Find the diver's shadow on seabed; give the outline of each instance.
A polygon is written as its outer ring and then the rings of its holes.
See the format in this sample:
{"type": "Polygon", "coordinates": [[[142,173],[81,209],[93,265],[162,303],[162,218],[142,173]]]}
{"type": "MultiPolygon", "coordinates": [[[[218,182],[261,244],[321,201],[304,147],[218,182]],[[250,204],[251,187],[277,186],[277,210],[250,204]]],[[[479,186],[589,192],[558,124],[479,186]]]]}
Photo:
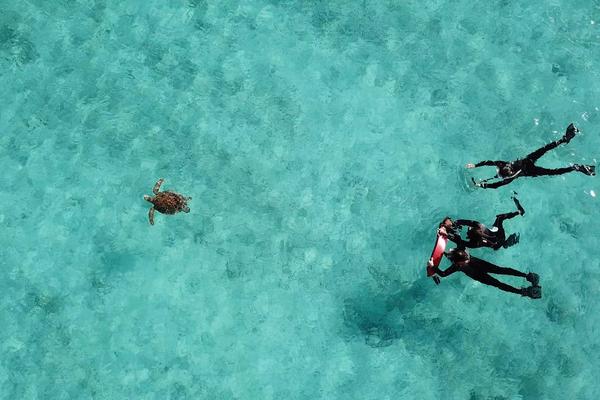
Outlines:
{"type": "Polygon", "coordinates": [[[446,342],[449,338],[466,333],[467,329],[459,320],[444,320],[439,315],[439,307],[426,297],[431,295],[431,280],[423,278],[411,284],[401,283],[394,286],[390,285],[377,289],[364,285],[356,291],[356,295],[345,299],[343,312],[344,318],[343,334],[346,340],[362,340],[371,347],[386,347],[401,339],[407,345],[431,346],[439,340],[446,342]]]}

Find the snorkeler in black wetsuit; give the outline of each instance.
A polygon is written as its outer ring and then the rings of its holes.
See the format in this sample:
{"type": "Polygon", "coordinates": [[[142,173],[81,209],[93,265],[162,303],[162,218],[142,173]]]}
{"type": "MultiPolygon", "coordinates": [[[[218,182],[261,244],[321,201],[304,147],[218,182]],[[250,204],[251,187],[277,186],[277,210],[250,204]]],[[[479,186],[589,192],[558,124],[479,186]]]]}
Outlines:
{"type": "Polygon", "coordinates": [[[439,227],[445,227],[448,239],[456,243],[459,249],[469,248],[488,247],[498,251],[501,247],[506,248],[519,243],[519,235],[514,233],[507,237],[503,225],[503,221],[507,220],[519,215],[524,215],[525,211],[516,197],[512,197],[518,210],[513,212],[501,214],[497,215],[493,225],[489,228],[477,221],[459,219],[455,221],[448,217],[443,220],[439,227]],[[467,233],[468,241],[463,240],[458,231],[463,226],[467,226],[470,228],[467,233]]]}
{"type": "Polygon", "coordinates": [[[591,176],[595,175],[595,166],[591,165],[583,165],[575,164],[568,167],[553,169],[549,169],[536,166],[534,163],[548,151],[557,147],[561,144],[567,144],[580,131],[571,123],[567,128],[564,136],[560,139],[550,143],[526,156],[527,157],[512,162],[500,161],[483,161],[476,164],[467,164],[466,168],[472,168],[484,166],[496,166],[498,170],[497,175],[492,178],[477,182],[472,178],[473,183],[478,187],[487,188],[497,188],[507,184],[519,177],[523,177],[527,176],[532,177],[550,175],[558,175],[574,171],[578,171],[591,176]],[[496,178],[502,178],[494,183],[485,183],[496,178]]]}
{"type": "MultiPolygon", "coordinates": [[[[538,286],[539,278],[537,274],[530,272],[526,274],[517,270],[511,268],[501,267],[475,257],[470,256],[466,250],[458,249],[453,249],[445,253],[446,257],[452,262],[451,266],[445,270],[441,270],[437,267],[433,267],[436,274],[442,277],[446,277],[457,271],[461,271],[471,278],[487,285],[493,286],[505,291],[518,294],[536,299],[541,297],[541,287],[538,286]],[[501,282],[488,274],[497,274],[517,276],[525,278],[531,283],[530,287],[517,288],[501,282]]],[[[440,284],[440,279],[437,275],[433,277],[436,284],[440,284]]]]}

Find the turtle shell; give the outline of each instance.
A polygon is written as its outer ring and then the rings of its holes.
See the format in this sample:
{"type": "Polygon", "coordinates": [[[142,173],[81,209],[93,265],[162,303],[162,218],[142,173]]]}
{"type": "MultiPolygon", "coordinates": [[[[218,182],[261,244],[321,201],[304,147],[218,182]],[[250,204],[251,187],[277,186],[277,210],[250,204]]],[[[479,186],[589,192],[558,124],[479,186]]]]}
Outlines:
{"type": "Polygon", "coordinates": [[[176,193],[166,191],[164,192],[159,192],[154,198],[152,202],[156,211],[165,214],[174,214],[182,210],[186,206],[186,201],[183,196],[176,193]]]}

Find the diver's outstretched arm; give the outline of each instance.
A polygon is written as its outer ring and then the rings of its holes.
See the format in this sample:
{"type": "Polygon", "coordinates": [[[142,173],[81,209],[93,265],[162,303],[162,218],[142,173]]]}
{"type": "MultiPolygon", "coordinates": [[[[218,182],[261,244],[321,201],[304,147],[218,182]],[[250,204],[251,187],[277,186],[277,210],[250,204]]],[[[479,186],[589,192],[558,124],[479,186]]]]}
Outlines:
{"type": "Polygon", "coordinates": [[[494,189],[508,184],[513,181],[516,177],[510,177],[512,178],[507,178],[496,182],[490,183],[478,183],[474,182],[476,186],[480,187],[485,189],[490,188],[494,189]]]}
{"type": "Polygon", "coordinates": [[[446,277],[457,271],[458,271],[458,267],[454,264],[453,263],[450,267],[445,270],[442,270],[438,268],[440,267],[435,267],[433,268],[436,274],[442,277],[446,277]]]}
{"type": "Polygon", "coordinates": [[[487,184],[487,180],[479,182],[477,182],[472,178],[471,178],[475,186],[485,188],[497,188],[501,186],[503,186],[511,182],[519,176],[522,172],[522,170],[521,169],[509,177],[504,178],[503,180],[487,184]]]}
{"type": "Polygon", "coordinates": [[[459,219],[455,221],[455,224],[458,226],[463,226],[476,227],[480,224],[478,222],[471,220],[461,219],[459,219]]]}
{"type": "Polygon", "coordinates": [[[455,243],[459,249],[463,249],[467,247],[469,247],[470,242],[465,242],[459,234],[450,233],[447,237],[451,241],[455,243]]]}
{"type": "Polygon", "coordinates": [[[478,163],[474,164],[470,163],[465,166],[468,168],[475,168],[485,166],[493,166],[500,167],[506,164],[506,162],[502,161],[497,161],[485,160],[487,161],[482,161],[478,163]]]}

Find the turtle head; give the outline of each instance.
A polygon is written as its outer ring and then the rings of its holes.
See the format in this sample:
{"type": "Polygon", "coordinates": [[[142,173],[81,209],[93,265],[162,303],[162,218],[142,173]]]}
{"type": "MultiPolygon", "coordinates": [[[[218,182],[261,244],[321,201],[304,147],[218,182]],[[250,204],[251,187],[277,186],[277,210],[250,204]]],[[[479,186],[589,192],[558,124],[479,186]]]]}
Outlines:
{"type": "Polygon", "coordinates": [[[153,203],[154,197],[148,196],[149,195],[144,195],[143,199],[144,197],[144,201],[145,200],[149,202],[153,203]]]}

